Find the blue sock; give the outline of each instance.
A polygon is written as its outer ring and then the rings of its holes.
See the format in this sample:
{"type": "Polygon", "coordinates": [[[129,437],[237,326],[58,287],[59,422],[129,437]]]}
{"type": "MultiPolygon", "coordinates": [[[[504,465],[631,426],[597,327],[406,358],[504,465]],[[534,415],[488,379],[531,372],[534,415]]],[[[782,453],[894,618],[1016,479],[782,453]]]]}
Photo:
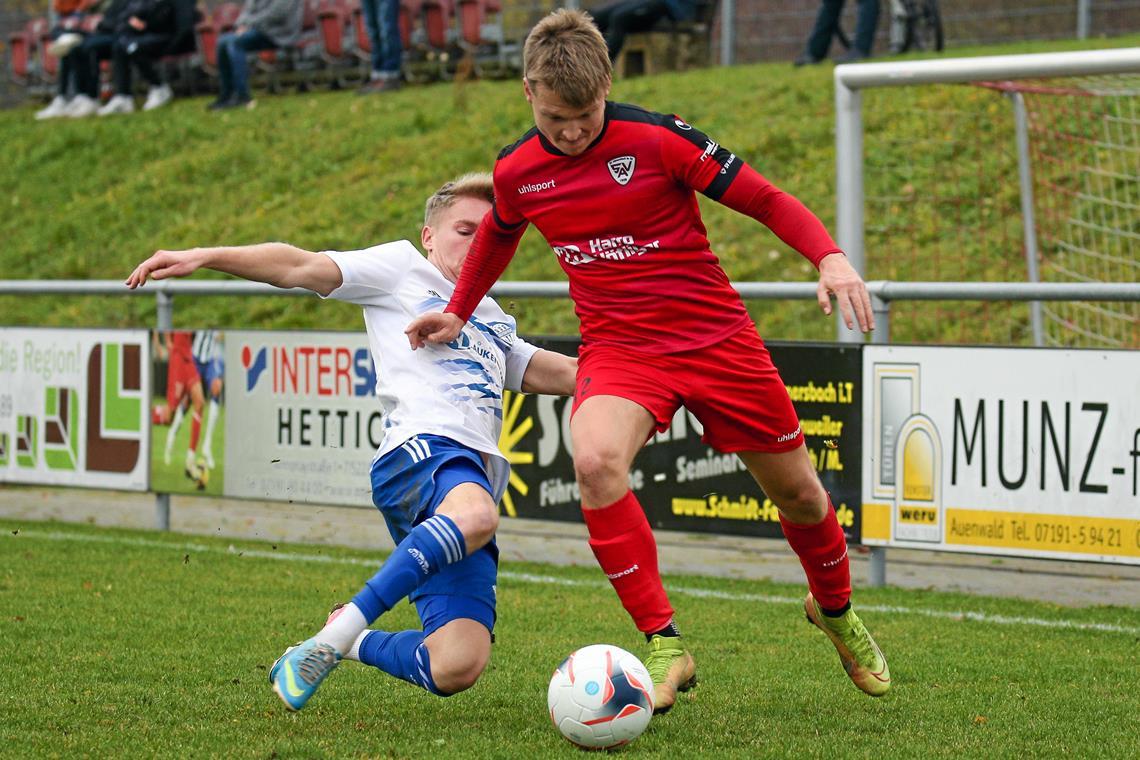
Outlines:
{"type": "Polygon", "coordinates": [[[378,571],[352,600],[370,624],[421,585],[426,579],[446,566],[459,561],[466,556],[465,539],[453,521],[444,515],[436,514],[415,527],[400,543],[378,571]]]}
{"type": "Polygon", "coordinates": [[[437,696],[450,696],[439,692],[431,676],[429,652],[423,642],[425,637],[422,631],[409,630],[393,633],[378,630],[369,632],[360,643],[358,650],[359,661],[377,668],[389,674],[418,686],[437,696]]]}

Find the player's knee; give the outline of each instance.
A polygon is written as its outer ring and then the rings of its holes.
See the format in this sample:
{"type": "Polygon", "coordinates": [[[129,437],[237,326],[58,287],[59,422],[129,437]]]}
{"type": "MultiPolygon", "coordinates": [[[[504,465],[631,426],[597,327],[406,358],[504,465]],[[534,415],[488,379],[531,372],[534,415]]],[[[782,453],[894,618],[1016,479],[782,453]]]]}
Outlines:
{"type": "Polygon", "coordinates": [[[446,659],[438,665],[433,661],[432,666],[432,678],[440,695],[445,697],[467,690],[475,684],[485,669],[488,659],[478,656],[446,659]]]}
{"type": "Polygon", "coordinates": [[[598,447],[585,450],[575,450],[574,462],[575,474],[580,487],[584,490],[604,489],[616,481],[621,481],[627,475],[623,471],[616,452],[608,452],[598,447]]]}
{"type": "Polygon", "coordinates": [[[827,515],[827,495],[818,479],[813,478],[801,482],[789,483],[776,494],[769,494],[784,515],[793,522],[804,524],[815,524],[827,515]]]}
{"type": "Polygon", "coordinates": [[[469,551],[484,545],[495,535],[499,522],[499,513],[497,508],[489,502],[468,510],[465,522],[461,529],[468,544],[469,551]]]}

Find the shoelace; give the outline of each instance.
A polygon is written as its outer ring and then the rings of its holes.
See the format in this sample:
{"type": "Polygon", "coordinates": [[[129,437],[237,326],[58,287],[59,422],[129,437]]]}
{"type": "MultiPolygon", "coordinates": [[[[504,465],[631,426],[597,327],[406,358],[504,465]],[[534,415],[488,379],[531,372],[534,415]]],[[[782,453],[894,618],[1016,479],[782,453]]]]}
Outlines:
{"type": "Polygon", "coordinates": [[[847,615],[837,621],[846,631],[847,635],[837,631],[855,656],[856,660],[863,666],[872,666],[876,661],[876,655],[871,642],[871,638],[861,620],[853,615],[854,622],[850,621],[847,615]]]}
{"type": "Polygon", "coordinates": [[[336,662],[335,655],[332,649],[323,645],[319,645],[307,652],[297,666],[297,671],[301,678],[309,685],[313,684],[331,669],[336,662]]]}
{"type": "Polygon", "coordinates": [[[654,640],[651,645],[654,650],[646,657],[645,664],[647,669],[656,684],[667,675],[669,667],[674,659],[681,654],[682,650],[678,648],[667,647],[659,640],[654,640]]]}

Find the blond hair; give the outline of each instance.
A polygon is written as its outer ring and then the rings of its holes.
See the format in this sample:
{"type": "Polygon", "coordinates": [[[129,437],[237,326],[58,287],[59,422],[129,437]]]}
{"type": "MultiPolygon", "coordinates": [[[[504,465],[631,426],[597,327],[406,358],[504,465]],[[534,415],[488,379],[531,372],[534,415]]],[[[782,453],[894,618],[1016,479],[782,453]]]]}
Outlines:
{"type": "Polygon", "coordinates": [[[439,213],[453,205],[458,199],[467,197],[479,199],[492,203],[494,199],[492,174],[482,172],[475,172],[466,174],[444,184],[427,200],[425,207],[424,226],[430,226],[439,213]]]}
{"type": "Polygon", "coordinates": [[[612,79],[612,67],[605,40],[588,13],[578,10],[558,9],[543,18],[531,31],[525,40],[523,52],[523,67],[524,77],[532,89],[540,84],[551,90],[570,107],[579,108],[589,105],[605,94],[612,79]]]}

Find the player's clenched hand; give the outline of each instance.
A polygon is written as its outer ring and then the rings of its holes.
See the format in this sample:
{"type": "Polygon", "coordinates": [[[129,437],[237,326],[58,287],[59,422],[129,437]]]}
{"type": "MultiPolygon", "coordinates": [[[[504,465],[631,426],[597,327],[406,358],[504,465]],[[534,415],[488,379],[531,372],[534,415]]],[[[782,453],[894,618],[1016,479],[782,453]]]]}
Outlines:
{"type": "Polygon", "coordinates": [[[170,251],[160,250],[138,265],[127,279],[125,283],[129,289],[134,289],[146,283],[148,279],[165,279],[171,277],[181,277],[189,275],[199,268],[200,262],[195,249],[183,251],[170,251]]]}
{"type": "Polygon", "coordinates": [[[863,332],[870,332],[875,327],[870,297],[864,281],[851,265],[843,253],[826,255],[819,265],[820,276],[817,291],[817,299],[824,313],[830,315],[832,311],[830,297],[834,296],[838,304],[844,321],[848,329],[853,329],[856,321],[863,332]]]}
{"type": "Polygon", "coordinates": [[[448,343],[455,339],[462,329],[464,323],[457,315],[447,312],[433,312],[422,315],[411,322],[405,331],[412,349],[422,348],[429,343],[433,344],[448,343]]]}

